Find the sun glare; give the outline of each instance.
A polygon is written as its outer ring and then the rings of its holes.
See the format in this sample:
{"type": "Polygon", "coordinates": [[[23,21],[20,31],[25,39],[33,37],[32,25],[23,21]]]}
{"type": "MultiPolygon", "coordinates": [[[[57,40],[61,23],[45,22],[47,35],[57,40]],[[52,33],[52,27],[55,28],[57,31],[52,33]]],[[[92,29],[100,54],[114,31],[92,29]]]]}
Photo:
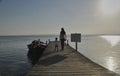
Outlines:
{"type": "Polygon", "coordinates": [[[109,67],[109,70],[112,70],[110,71],[114,70],[115,63],[113,57],[109,57],[109,59],[108,57],[106,61],[107,65],[108,69],[109,67]]]}
{"type": "Polygon", "coordinates": [[[100,0],[100,8],[101,12],[107,15],[112,15],[117,13],[120,12],[120,0],[100,0]]]}
{"type": "Polygon", "coordinates": [[[100,36],[103,38],[107,40],[111,45],[112,46],[113,46],[117,45],[120,41],[120,36],[100,36]]]}

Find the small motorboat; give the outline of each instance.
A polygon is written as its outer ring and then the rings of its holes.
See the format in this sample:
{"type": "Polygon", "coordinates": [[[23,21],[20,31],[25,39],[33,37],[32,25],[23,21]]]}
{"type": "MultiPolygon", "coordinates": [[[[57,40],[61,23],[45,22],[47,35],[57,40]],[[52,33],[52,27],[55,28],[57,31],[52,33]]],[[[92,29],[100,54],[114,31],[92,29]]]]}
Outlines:
{"type": "Polygon", "coordinates": [[[41,56],[42,55],[44,50],[45,50],[46,46],[46,44],[45,43],[40,41],[41,40],[35,40],[33,41],[32,42],[32,43],[27,45],[27,46],[29,50],[27,54],[27,55],[29,59],[32,63],[33,64],[35,64],[41,56]]]}

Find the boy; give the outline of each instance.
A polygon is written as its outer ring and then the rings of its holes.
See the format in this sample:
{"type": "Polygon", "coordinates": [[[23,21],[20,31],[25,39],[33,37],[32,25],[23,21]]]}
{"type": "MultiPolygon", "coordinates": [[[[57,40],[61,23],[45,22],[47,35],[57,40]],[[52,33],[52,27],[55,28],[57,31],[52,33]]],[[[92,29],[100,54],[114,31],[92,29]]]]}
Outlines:
{"type": "Polygon", "coordinates": [[[55,51],[58,51],[58,41],[56,36],[55,41],[55,51]]]}

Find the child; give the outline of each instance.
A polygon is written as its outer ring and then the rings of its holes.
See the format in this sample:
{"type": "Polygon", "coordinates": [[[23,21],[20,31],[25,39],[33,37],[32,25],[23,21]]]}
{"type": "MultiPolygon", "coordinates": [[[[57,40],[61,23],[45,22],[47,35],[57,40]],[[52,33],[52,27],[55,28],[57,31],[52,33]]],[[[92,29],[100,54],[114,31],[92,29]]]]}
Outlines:
{"type": "Polygon", "coordinates": [[[58,41],[56,36],[55,41],[55,50],[58,51],[58,41]]]}

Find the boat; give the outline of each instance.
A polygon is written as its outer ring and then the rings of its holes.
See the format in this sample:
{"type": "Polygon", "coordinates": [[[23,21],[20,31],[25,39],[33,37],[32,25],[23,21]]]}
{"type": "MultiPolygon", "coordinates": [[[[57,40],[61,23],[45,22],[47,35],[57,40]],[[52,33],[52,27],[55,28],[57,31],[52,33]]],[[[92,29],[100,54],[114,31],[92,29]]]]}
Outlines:
{"type": "Polygon", "coordinates": [[[28,51],[27,55],[31,63],[34,65],[42,55],[44,50],[45,50],[45,49],[47,45],[43,42],[42,42],[39,40],[35,40],[33,41],[32,42],[32,43],[27,45],[28,49],[28,51]]]}

